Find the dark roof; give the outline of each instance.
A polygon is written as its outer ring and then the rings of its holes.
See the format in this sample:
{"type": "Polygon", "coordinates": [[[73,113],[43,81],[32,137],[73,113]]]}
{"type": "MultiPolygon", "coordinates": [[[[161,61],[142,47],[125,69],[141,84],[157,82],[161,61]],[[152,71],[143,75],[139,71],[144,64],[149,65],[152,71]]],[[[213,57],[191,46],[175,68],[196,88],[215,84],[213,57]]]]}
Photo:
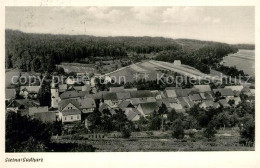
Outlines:
{"type": "Polygon", "coordinates": [[[130,101],[123,101],[117,106],[121,109],[124,109],[128,107],[134,107],[131,103],[130,101]]]}
{"type": "Polygon", "coordinates": [[[56,121],[56,116],[55,112],[39,112],[41,113],[36,113],[34,114],[34,118],[39,120],[43,122],[52,122],[56,121]]]}
{"type": "Polygon", "coordinates": [[[131,98],[138,98],[149,97],[153,97],[153,93],[150,92],[152,91],[146,90],[140,90],[136,91],[130,91],[131,98]]]}
{"type": "Polygon", "coordinates": [[[142,108],[143,112],[145,115],[149,115],[154,112],[155,109],[157,111],[159,108],[158,104],[155,102],[150,102],[148,103],[144,103],[140,104],[141,108],[142,108]]]}
{"type": "Polygon", "coordinates": [[[20,110],[20,108],[27,109],[30,107],[37,107],[40,105],[36,103],[32,100],[26,99],[17,99],[12,101],[8,104],[7,108],[8,107],[18,107],[20,110]]]}
{"type": "Polygon", "coordinates": [[[15,98],[16,94],[16,90],[14,89],[5,89],[5,99],[10,99],[15,98]]]}
{"type": "Polygon", "coordinates": [[[177,97],[187,97],[188,95],[186,90],[179,88],[181,89],[177,88],[179,89],[175,89],[175,91],[177,95],[177,97]]]}
{"type": "Polygon", "coordinates": [[[227,88],[226,89],[224,88],[220,89],[213,89],[214,94],[217,94],[215,93],[220,92],[221,96],[234,96],[234,94],[232,90],[233,89],[227,88]]]}
{"type": "Polygon", "coordinates": [[[200,93],[201,91],[201,93],[211,91],[211,89],[209,85],[194,85],[194,88],[198,89],[200,93]]]}
{"type": "Polygon", "coordinates": [[[224,107],[230,107],[230,106],[227,101],[226,99],[221,99],[218,101],[219,103],[220,104],[224,107]]]}
{"type": "Polygon", "coordinates": [[[126,115],[128,120],[130,120],[130,121],[140,113],[136,108],[134,108],[130,110],[126,113],[124,114],[126,115]]]}
{"type": "Polygon", "coordinates": [[[48,106],[40,106],[36,107],[29,107],[28,112],[29,110],[29,115],[34,115],[36,113],[44,112],[48,112],[48,106]]]}
{"type": "Polygon", "coordinates": [[[83,99],[79,99],[79,101],[80,109],[93,108],[97,107],[96,106],[95,101],[93,98],[85,98],[83,99]]]}
{"type": "Polygon", "coordinates": [[[185,89],[188,95],[193,94],[199,94],[200,93],[198,89],[194,88],[189,88],[185,89]]]}
{"type": "Polygon", "coordinates": [[[65,100],[61,100],[58,104],[59,108],[61,108],[63,110],[67,105],[71,103],[72,104],[77,108],[80,109],[79,103],[78,100],[74,99],[63,99],[65,100]]]}
{"type": "Polygon", "coordinates": [[[130,99],[131,97],[129,92],[119,92],[121,93],[116,93],[118,101],[119,100],[130,99]]]}
{"type": "Polygon", "coordinates": [[[72,115],[82,114],[81,113],[81,111],[77,109],[68,109],[70,110],[65,110],[61,112],[63,116],[72,115]]]}
{"type": "Polygon", "coordinates": [[[193,94],[189,95],[190,100],[193,101],[201,101],[202,99],[200,95],[198,94],[193,94]]]}
{"type": "Polygon", "coordinates": [[[120,92],[124,91],[124,87],[123,86],[121,87],[110,87],[109,91],[112,92],[120,92]]]}
{"type": "Polygon", "coordinates": [[[117,94],[113,92],[107,92],[109,93],[105,93],[103,96],[103,99],[106,100],[117,100],[117,94]]]}
{"type": "Polygon", "coordinates": [[[79,92],[74,90],[70,91],[67,91],[61,94],[60,97],[62,99],[76,98],[80,96],[79,92]]]}

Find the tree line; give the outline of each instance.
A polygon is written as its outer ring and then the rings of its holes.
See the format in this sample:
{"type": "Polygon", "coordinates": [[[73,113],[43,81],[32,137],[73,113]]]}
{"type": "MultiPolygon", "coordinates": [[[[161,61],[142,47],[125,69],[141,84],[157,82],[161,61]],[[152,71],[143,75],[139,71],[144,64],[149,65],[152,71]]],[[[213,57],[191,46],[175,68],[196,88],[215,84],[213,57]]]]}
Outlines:
{"type": "Polygon", "coordinates": [[[144,54],[159,54],[156,59],[170,62],[176,59],[180,59],[184,64],[193,65],[201,70],[207,70],[209,65],[214,64],[227,54],[237,51],[237,48],[224,43],[212,42],[186,39],[184,40],[176,40],[168,38],[158,37],[128,37],[124,36],[114,37],[99,37],[83,35],[61,35],[41,34],[25,33],[18,31],[6,30],[6,68],[18,68],[24,71],[33,71],[38,72],[47,71],[51,72],[55,69],[55,65],[64,62],[84,62],[85,59],[89,64],[100,58],[110,57],[114,59],[120,59],[128,56],[129,53],[135,53],[139,55],[144,54]]]}

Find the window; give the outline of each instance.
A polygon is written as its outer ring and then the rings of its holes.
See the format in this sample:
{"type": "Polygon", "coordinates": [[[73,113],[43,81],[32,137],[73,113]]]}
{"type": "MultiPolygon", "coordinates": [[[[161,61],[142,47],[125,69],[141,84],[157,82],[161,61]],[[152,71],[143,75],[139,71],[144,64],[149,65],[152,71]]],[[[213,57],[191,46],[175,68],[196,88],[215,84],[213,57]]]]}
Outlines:
{"type": "Polygon", "coordinates": [[[77,115],[77,119],[79,119],[79,115],[77,115]]]}
{"type": "Polygon", "coordinates": [[[73,116],[71,116],[71,120],[73,120],[73,116]]]}
{"type": "Polygon", "coordinates": [[[64,120],[67,120],[67,117],[64,117],[64,120]]]}

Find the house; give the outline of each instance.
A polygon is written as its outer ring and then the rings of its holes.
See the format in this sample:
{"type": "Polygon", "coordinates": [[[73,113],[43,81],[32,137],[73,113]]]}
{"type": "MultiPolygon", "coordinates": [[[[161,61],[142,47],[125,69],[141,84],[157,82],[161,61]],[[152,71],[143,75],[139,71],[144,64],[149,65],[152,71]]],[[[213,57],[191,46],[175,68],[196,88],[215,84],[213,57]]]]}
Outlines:
{"type": "Polygon", "coordinates": [[[30,98],[37,98],[37,95],[40,89],[40,86],[20,86],[20,91],[19,95],[25,98],[25,99],[30,98]]]}
{"type": "Polygon", "coordinates": [[[112,108],[117,108],[119,103],[118,99],[117,98],[117,94],[113,92],[109,92],[103,95],[104,103],[105,103],[111,107],[112,108]]]}
{"type": "Polygon", "coordinates": [[[81,121],[81,115],[80,106],[77,100],[75,99],[64,99],[59,102],[59,120],[61,120],[63,124],[64,123],[71,123],[79,121],[81,121]]]}
{"type": "Polygon", "coordinates": [[[80,107],[79,103],[77,99],[63,99],[65,100],[61,100],[58,104],[59,108],[59,111],[67,110],[72,109],[80,109],[80,107]]]}
{"type": "Polygon", "coordinates": [[[48,112],[48,106],[38,106],[36,107],[29,107],[28,109],[30,117],[31,115],[32,117],[35,113],[48,112]]]}
{"type": "Polygon", "coordinates": [[[10,100],[12,101],[8,103],[6,107],[7,112],[14,112],[18,113],[18,112],[22,115],[29,115],[29,110],[28,112],[29,107],[38,107],[39,105],[39,104],[32,100],[24,99],[17,99],[15,100],[10,100]]]}
{"type": "Polygon", "coordinates": [[[232,89],[228,88],[224,89],[226,88],[222,88],[220,89],[213,89],[214,94],[216,95],[216,94],[220,93],[220,96],[225,97],[234,97],[234,93],[233,93],[232,89]]]}
{"type": "Polygon", "coordinates": [[[188,109],[192,106],[187,102],[187,98],[185,102],[185,99],[183,97],[179,97],[178,99],[177,97],[178,103],[179,105],[180,103],[183,108],[184,109],[188,109]]]}
{"type": "Polygon", "coordinates": [[[109,110],[111,109],[110,106],[105,103],[100,103],[99,110],[101,112],[102,112],[106,109],[110,109],[109,110]]]}
{"type": "Polygon", "coordinates": [[[177,88],[175,89],[177,97],[187,97],[188,95],[187,91],[185,89],[179,88],[177,88]]]}
{"type": "Polygon", "coordinates": [[[83,99],[78,99],[79,103],[79,107],[82,112],[82,113],[86,114],[87,113],[92,113],[96,107],[96,104],[94,99],[92,98],[81,98],[83,99]]]}
{"type": "Polygon", "coordinates": [[[200,93],[210,92],[211,90],[210,86],[208,85],[194,85],[194,88],[199,90],[200,93]]]}
{"type": "Polygon", "coordinates": [[[238,91],[241,92],[242,91],[244,87],[241,85],[237,85],[239,86],[225,86],[225,89],[231,89],[234,93],[234,91],[238,91]]]}
{"type": "Polygon", "coordinates": [[[59,92],[62,93],[66,91],[67,89],[67,84],[59,84],[58,87],[59,92]]]}
{"type": "Polygon", "coordinates": [[[81,120],[81,111],[77,109],[72,109],[68,110],[65,110],[61,111],[59,115],[60,119],[61,120],[63,124],[69,123],[80,122],[81,120]]]}
{"type": "Polygon", "coordinates": [[[153,97],[153,93],[151,91],[147,90],[139,90],[137,91],[131,91],[129,92],[131,96],[131,98],[142,98],[149,97],[153,97]]]}
{"type": "Polygon", "coordinates": [[[181,61],[179,60],[174,60],[174,63],[172,63],[176,66],[181,66],[181,61]]]}
{"type": "Polygon", "coordinates": [[[14,89],[5,89],[5,100],[9,100],[8,101],[12,99],[15,99],[16,95],[16,90],[14,89]]]}
{"type": "Polygon", "coordinates": [[[113,92],[117,93],[120,92],[124,92],[124,87],[123,86],[121,87],[110,87],[109,92],[113,92]]]}
{"type": "Polygon", "coordinates": [[[124,110],[131,108],[135,108],[133,104],[128,100],[124,100],[126,101],[123,101],[118,105],[119,109],[122,109],[122,111],[126,111],[124,110]]]}
{"type": "Polygon", "coordinates": [[[129,92],[118,92],[120,93],[116,93],[117,99],[119,102],[119,103],[123,101],[124,100],[130,100],[131,98],[131,96],[129,92]]]}
{"type": "Polygon", "coordinates": [[[201,109],[202,108],[207,109],[211,107],[213,108],[217,108],[221,106],[218,104],[218,103],[211,100],[207,100],[205,101],[204,101],[199,105],[201,109]]]}
{"type": "Polygon", "coordinates": [[[202,100],[213,101],[214,99],[214,98],[211,91],[209,92],[200,93],[200,95],[202,99],[202,100]]]}
{"type": "Polygon", "coordinates": [[[226,99],[221,99],[217,102],[223,107],[226,108],[230,107],[230,105],[227,101],[226,99]]]}
{"type": "Polygon", "coordinates": [[[196,104],[194,102],[189,99],[189,97],[182,97],[183,99],[189,106],[188,108],[190,108],[194,106],[196,104]]]}
{"type": "Polygon", "coordinates": [[[177,88],[170,87],[166,87],[165,90],[165,95],[169,98],[176,98],[177,96],[175,89],[177,88]]]}
{"type": "Polygon", "coordinates": [[[154,90],[149,91],[152,93],[154,98],[157,99],[162,99],[161,92],[162,91],[154,90]]]}
{"type": "Polygon", "coordinates": [[[199,94],[200,93],[198,89],[194,88],[189,88],[185,89],[188,95],[193,94],[199,94]]]}
{"type": "Polygon", "coordinates": [[[199,95],[201,94],[191,94],[188,96],[190,100],[197,104],[198,102],[199,104],[202,100],[201,96],[199,95]]]}
{"type": "Polygon", "coordinates": [[[227,96],[226,101],[229,102],[230,100],[234,100],[234,105],[237,106],[240,102],[241,104],[241,99],[242,98],[238,97],[229,98],[227,96]]]}
{"type": "Polygon", "coordinates": [[[53,112],[38,112],[40,113],[35,113],[34,116],[34,118],[43,122],[49,123],[48,122],[52,123],[50,122],[55,122],[56,120],[56,114],[53,112]]]}
{"type": "Polygon", "coordinates": [[[126,110],[125,113],[126,116],[129,121],[134,121],[132,122],[137,121],[140,119],[141,115],[141,113],[135,108],[130,108],[126,110]]]}
{"type": "Polygon", "coordinates": [[[159,105],[155,102],[150,102],[148,103],[143,103],[138,105],[137,110],[145,117],[151,115],[154,111],[158,111],[159,107],[159,105]]]}
{"type": "Polygon", "coordinates": [[[61,94],[60,97],[62,99],[76,99],[80,97],[78,96],[80,96],[78,91],[74,90],[70,90],[72,91],[67,91],[61,94]]]}

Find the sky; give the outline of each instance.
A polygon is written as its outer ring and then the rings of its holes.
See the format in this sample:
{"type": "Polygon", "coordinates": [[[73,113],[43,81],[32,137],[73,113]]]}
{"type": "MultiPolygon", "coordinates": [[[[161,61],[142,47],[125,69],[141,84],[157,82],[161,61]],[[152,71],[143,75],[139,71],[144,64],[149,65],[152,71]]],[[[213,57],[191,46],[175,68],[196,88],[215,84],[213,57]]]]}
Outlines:
{"type": "Polygon", "coordinates": [[[6,7],[5,11],[6,13],[5,21],[7,29],[19,30],[24,32],[37,33],[66,34],[74,35],[76,34],[102,36],[150,36],[175,38],[182,38],[215,41],[224,42],[233,44],[238,43],[254,43],[255,21],[254,7],[6,7]]]}

